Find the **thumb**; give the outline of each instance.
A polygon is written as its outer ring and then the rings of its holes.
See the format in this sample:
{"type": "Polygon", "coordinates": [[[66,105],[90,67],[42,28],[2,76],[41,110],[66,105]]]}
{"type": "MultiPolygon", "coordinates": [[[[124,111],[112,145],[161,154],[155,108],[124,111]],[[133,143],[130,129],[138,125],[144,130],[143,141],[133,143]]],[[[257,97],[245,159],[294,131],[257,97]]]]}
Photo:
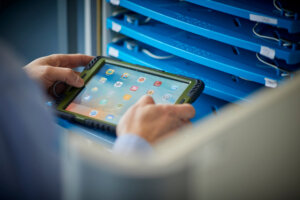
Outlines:
{"type": "Polygon", "coordinates": [[[67,68],[53,67],[51,71],[51,73],[49,73],[50,79],[54,81],[61,81],[66,83],[69,85],[76,87],[81,87],[85,84],[84,83],[83,79],[79,76],[80,75],[71,69],[67,68]]]}

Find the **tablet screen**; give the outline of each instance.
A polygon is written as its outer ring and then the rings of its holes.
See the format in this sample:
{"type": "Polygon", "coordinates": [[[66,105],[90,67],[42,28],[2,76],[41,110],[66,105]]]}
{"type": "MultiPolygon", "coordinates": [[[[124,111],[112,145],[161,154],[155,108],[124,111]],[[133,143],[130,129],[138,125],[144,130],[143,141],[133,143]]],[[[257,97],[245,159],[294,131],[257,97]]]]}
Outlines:
{"type": "Polygon", "coordinates": [[[66,108],[66,110],[71,112],[76,113],[115,124],[117,124],[122,116],[128,108],[138,101],[142,96],[147,94],[152,96],[156,104],[174,104],[188,86],[188,83],[162,77],[136,70],[110,64],[105,64],[89,81],[79,94],[75,98],[66,108]]]}

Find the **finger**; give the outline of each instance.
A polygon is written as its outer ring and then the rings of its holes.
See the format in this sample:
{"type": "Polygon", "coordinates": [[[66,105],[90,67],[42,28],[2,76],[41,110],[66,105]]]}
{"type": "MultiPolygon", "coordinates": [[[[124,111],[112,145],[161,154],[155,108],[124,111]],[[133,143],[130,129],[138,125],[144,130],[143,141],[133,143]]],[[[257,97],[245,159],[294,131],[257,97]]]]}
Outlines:
{"type": "Polygon", "coordinates": [[[177,105],[171,106],[173,107],[169,109],[174,109],[175,116],[176,116],[184,120],[186,120],[190,119],[194,117],[196,112],[194,108],[191,104],[179,104],[181,105],[177,105]]]}
{"type": "Polygon", "coordinates": [[[177,120],[179,119],[175,120],[173,118],[173,121],[169,123],[172,123],[172,126],[170,127],[170,131],[174,131],[175,132],[177,130],[182,128],[183,127],[192,125],[192,123],[188,120],[179,120],[181,119],[177,120]]]}
{"type": "Polygon", "coordinates": [[[84,84],[84,82],[78,74],[74,71],[70,69],[66,68],[52,67],[50,71],[49,69],[49,79],[54,82],[57,81],[61,81],[66,83],[69,85],[76,87],[82,87],[84,84]]]}
{"type": "Polygon", "coordinates": [[[184,126],[191,126],[192,124],[192,122],[188,120],[187,120],[183,122],[184,126]]]}
{"type": "Polygon", "coordinates": [[[51,55],[44,58],[47,59],[47,64],[50,65],[58,67],[74,68],[80,66],[85,66],[95,57],[82,54],[53,54],[55,55],[51,55]]]}
{"type": "Polygon", "coordinates": [[[81,74],[81,72],[75,71],[74,71],[76,74],[80,76],[81,74]]]}
{"type": "Polygon", "coordinates": [[[185,123],[183,120],[171,118],[165,123],[170,125],[166,131],[162,133],[164,134],[162,135],[161,135],[159,140],[162,140],[170,136],[171,135],[172,135],[180,128],[185,125],[186,121],[185,123]]]}
{"type": "Polygon", "coordinates": [[[145,96],[141,97],[137,103],[138,105],[142,105],[155,104],[154,100],[151,96],[147,95],[143,95],[145,96]]]}

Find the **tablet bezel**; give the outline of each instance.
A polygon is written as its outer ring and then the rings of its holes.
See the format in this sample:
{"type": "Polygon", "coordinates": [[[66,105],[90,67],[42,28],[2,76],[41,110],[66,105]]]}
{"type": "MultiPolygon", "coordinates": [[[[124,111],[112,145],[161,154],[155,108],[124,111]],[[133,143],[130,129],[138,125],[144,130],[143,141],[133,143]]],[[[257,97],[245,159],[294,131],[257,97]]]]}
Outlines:
{"type": "MultiPolygon", "coordinates": [[[[81,75],[86,85],[91,79],[105,64],[109,64],[142,72],[157,76],[166,78],[189,84],[187,87],[174,104],[189,103],[193,100],[191,93],[196,84],[200,85],[200,90],[202,91],[204,87],[204,83],[198,80],[173,74],[159,70],[154,69],[132,64],[125,62],[112,59],[104,57],[97,57],[82,71],[81,75]]],[[[74,100],[79,93],[83,90],[84,87],[80,88],[71,87],[67,88],[62,98],[59,102],[57,106],[57,110],[59,115],[65,118],[90,126],[107,130],[111,132],[115,132],[115,128],[117,124],[112,123],[102,120],[97,119],[77,113],[65,110],[68,105],[74,100]]]]}

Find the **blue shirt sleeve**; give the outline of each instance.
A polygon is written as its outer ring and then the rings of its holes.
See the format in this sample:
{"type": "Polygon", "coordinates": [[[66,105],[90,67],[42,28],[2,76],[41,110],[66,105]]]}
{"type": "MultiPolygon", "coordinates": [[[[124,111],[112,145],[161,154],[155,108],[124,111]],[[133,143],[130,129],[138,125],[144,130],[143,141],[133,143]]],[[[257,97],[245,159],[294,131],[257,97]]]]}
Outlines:
{"type": "Polygon", "coordinates": [[[118,137],[114,145],[113,149],[115,153],[125,155],[142,155],[140,156],[151,155],[153,151],[153,150],[151,146],[146,140],[135,134],[125,134],[123,135],[118,137]]]}

